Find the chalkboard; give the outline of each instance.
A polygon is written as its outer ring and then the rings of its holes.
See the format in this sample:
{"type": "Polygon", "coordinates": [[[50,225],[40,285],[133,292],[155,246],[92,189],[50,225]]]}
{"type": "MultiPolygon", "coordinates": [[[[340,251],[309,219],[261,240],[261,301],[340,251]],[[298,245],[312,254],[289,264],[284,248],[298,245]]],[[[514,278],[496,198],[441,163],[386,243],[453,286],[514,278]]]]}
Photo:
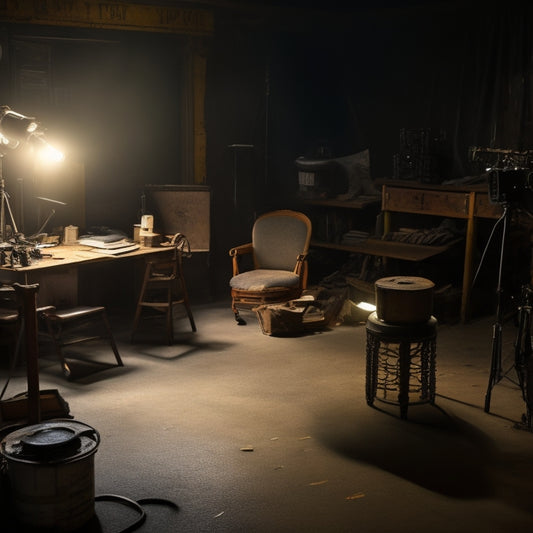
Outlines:
{"type": "Polygon", "coordinates": [[[210,190],[208,186],[173,185],[145,185],[146,205],[146,213],[154,215],[154,232],[164,235],[172,235],[179,232],[186,236],[190,244],[192,251],[210,251],[210,225],[211,221],[210,210],[210,190]]]}

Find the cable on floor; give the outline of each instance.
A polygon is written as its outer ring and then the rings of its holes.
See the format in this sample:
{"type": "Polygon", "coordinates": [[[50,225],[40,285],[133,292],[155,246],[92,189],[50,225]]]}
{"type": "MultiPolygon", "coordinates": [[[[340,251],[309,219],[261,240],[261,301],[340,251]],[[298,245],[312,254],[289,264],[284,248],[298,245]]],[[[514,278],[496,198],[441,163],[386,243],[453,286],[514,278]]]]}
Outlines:
{"type": "Polygon", "coordinates": [[[136,501],[120,495],[112,494],[103,494],[95,496],[95,502],[102,501],[119,503],[131,508],[137,512],[139,516],[135,522],[120,531],[120,533],[128,533],[136,530],[146,521],[146,513],[143,506],[147,504],[153,504],[166,505],[179,511],[178,505],[169,500],[157,498],[144,498],[136,501]]]}

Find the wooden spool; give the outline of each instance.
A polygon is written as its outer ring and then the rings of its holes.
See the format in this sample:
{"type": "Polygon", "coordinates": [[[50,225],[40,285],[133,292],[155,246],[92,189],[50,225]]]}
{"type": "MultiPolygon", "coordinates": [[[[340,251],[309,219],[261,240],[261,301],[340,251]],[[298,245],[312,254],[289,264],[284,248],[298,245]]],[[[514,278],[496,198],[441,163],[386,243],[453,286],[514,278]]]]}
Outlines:
{"type": "Polygon", "coordinates": [[[410,324],[426,322],[430,319],[433,311],[433,295],[434,283],[427,279],[419,277],[395,276],[380,279],[375,282],[376,308],[376,314],[379,319],[392,324],[410,324]]]}

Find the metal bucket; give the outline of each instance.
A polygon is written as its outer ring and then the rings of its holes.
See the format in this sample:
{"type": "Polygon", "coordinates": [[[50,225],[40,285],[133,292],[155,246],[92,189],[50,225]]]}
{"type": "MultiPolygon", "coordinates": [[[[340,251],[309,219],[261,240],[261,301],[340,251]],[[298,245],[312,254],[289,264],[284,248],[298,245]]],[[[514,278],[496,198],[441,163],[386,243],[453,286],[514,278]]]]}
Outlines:
{"type": "Polygon", "coordinates": [[[24,525],[61,532],[75,531],[92,519],[95,513],[94,494],[94,457],[100,441],[99,433],[88,425],[72,420],[53,420],[44,423],[28,426],[10,433],[1,441],[0,450],[7,461],[8,473],[13,508],[18,522],[24,525]]]}

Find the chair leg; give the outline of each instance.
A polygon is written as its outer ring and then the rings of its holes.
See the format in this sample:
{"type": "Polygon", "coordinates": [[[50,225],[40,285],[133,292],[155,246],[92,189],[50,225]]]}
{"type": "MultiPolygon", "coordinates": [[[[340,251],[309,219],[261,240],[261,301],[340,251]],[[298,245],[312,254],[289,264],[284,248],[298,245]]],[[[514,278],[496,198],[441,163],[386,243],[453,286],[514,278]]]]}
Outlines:
{"type": "Polygon", "coordinates": [[[132,342],[134,341],[134,337],[138,327],[140,319],[142,309],[141,305],[137,305],[136,312],[135,312],[131,335],[130,337],[130,341],[132,342]]]}
{"type": "Polygon", "coordinates": [[[55,329],[50,319],[46,319],[46,324],[50,338],[51,338],[57,356],[60,362],[62,371],[64,375],[67,379],[71,377],[71,370],[67,362],[64,357],[63,353],[61,349],[61,336],[62,328],[60,323],[55,329]]]}
{"type": "Polygon", "coordinates": [[[234,316],[237,323],[237,325],[241,326],[247,324],[245,320],[241,317],[237,309],[235,307],[234,309],[234,316]]]}
{"type": "Polygon", "coordinates": [[[173,332],[174,334],[173,313],[173,306],[170,302],[167,306],[166,317],[167,337],[167,341],[169,345],[172,345],[174,341],[174,337],[173,332]]]}
{"type": "Polygon", "coordinates": [[[188,316],[193,333],[194,332],[198,331],[197,330],[193,316],[191,308],[189,304],[188,300],[183,304],[185,305],[188,316]]]}
{"type": "Polygon", "coordinates": [[[188,293],[185,281],[182,271],[180,267],[180,272],[179,279],[181,287],[182,297],[182,302],[185,307],[188,316],[192,331],[196,332],[197,330],[193,316],[192,311],[189,300],[188,293]]]}
{"type": "Polygon", "coordinates": [[[121,358],[116,344],[114,338],[107,315],[107,313],[104,309],[102,312],[102,318],[106,329],[109,342],[112,349],[114,353],[118,366],[124,366],[121,358]]]}
{"type": "Polygon", "coordinates": [[[144,280],[139,296],[135,313],[131,332],[130,341],[133,342],[140,320],[142,311],[142,307],[141,303],[144,298],[144,294],[146,287],[146,280],[144,280]]]}
{"type": "Polygon", "coordinates": [[[246,325],[246,321],[241,317],[237,308],[234,297],[233,299],[232,297],[232,302],[231,307],[234,314],[235,319],[238,325],[243,326],[241,325],[246,325]]]}

